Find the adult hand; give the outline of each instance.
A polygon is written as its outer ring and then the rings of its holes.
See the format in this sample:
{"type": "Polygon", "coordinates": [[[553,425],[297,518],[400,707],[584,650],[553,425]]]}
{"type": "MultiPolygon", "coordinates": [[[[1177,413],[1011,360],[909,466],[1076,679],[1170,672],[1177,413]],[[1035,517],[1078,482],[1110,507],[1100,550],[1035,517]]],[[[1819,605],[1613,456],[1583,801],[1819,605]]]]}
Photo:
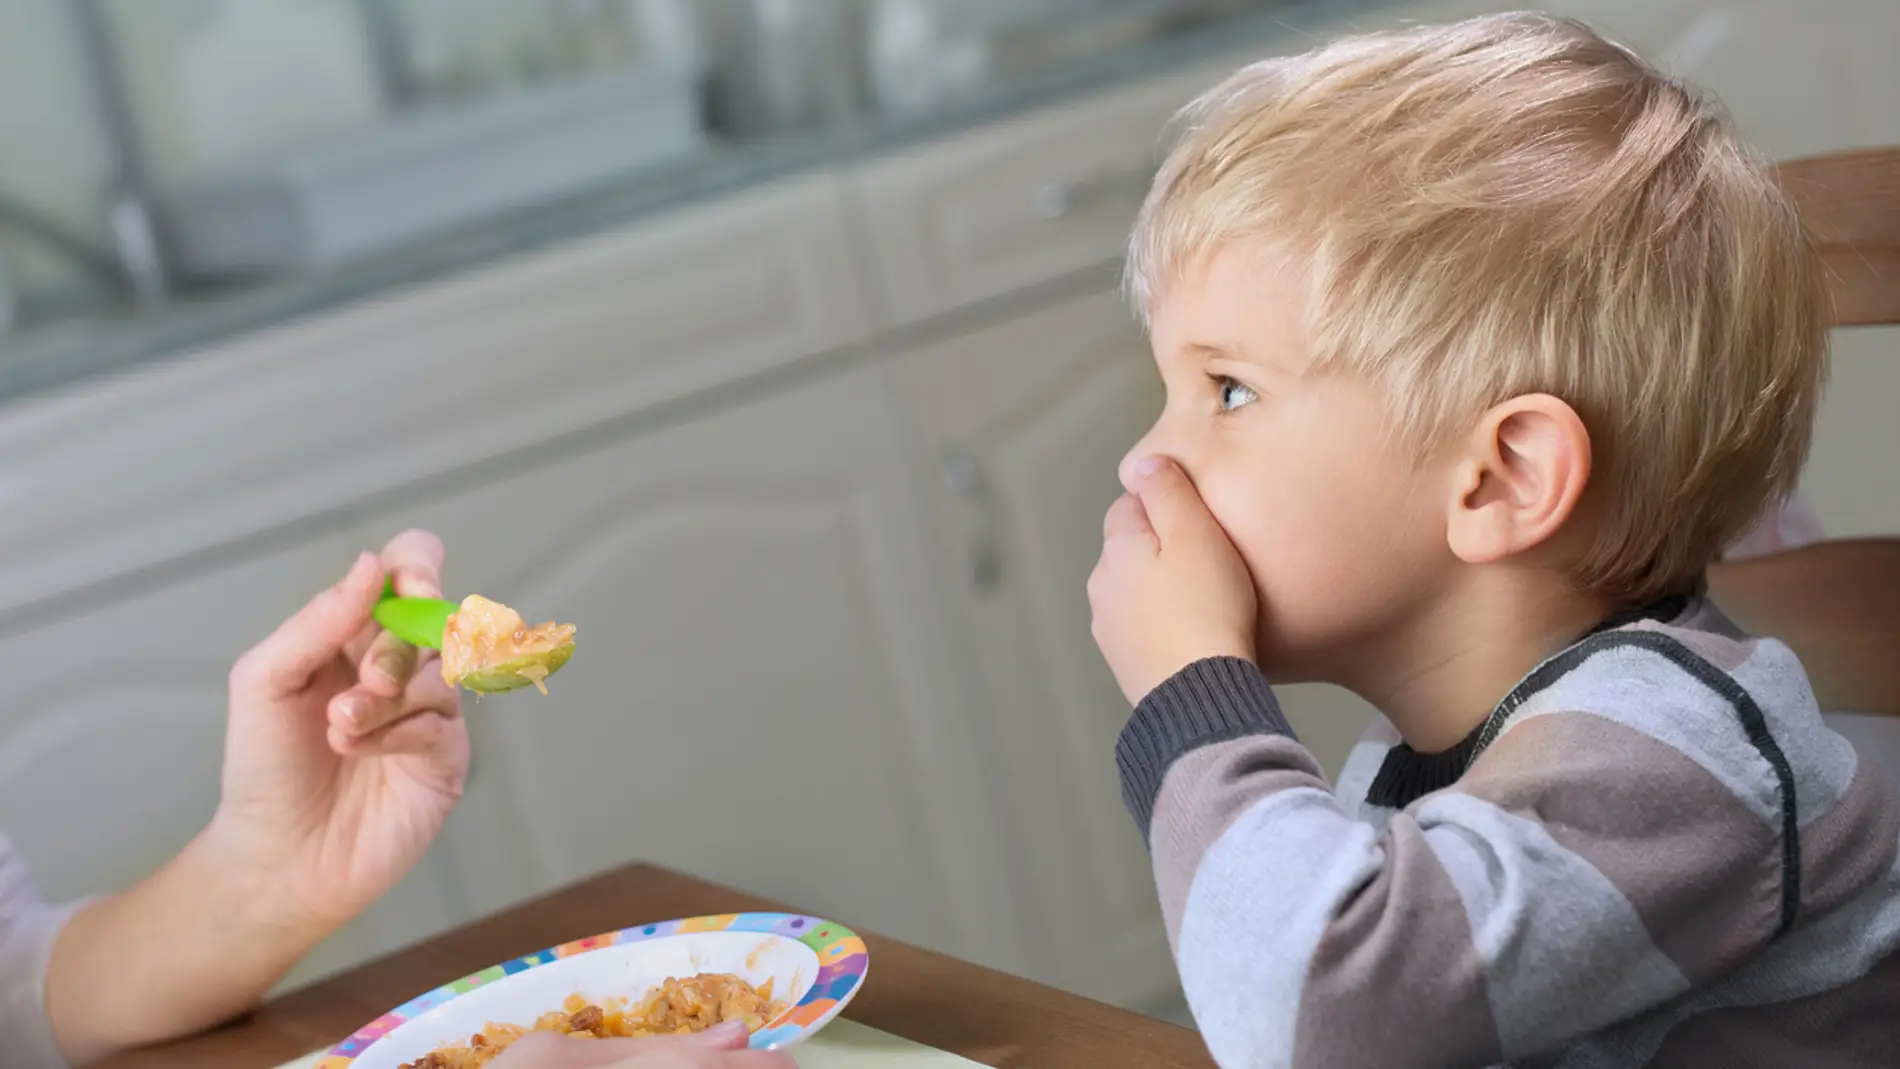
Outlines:
{"type": "Polygon", "coordinates": [[[412,530],[392,539],[379,558],[365,553],[337,585],[323,592],[239,660],[230,674],[230,704],[222,802],[208,834],[237,868],[254,873],[285,911],[280,922],[328,930],[345,923],[395,885],[417,863],[461,795],[469,759],[469,744],[456,690],[442,679],[434,653],[424,655],[377,628],[370,617],[388,575],[402,595],[439,597],[444,547],[433,534],[412,530]]]}
{"type": "Polygon", "coordinates": [[[1105,518],[1103,550],[1088,584],[1095,639],[1129,703],[1136,704],[1177,672],[1202,659],[1227,655],[1252,661],[1258,602],[1252,578],[1240,555],[1183,470],[1167,458],[1153,457],[1139,461],[1127,492],[1111,506],[1105,518]]]}
{"type": "Polygon", "coordinates": [[[210,1027],[250,1007],[314,946],[396,884],[419,860],[460,795],[468,763],[468,741],[456,694],[428,658],[380,633],[370,618],[388,572],[402,594],[438,595],[443,550],[435,536],[415,531],[394,539],[379,558],[365,553],[342,581],[318,596],[237,662],[231,673],[222,801],[210,825],[163,868],[131,889],[88,904],[61,930],[46,971],[46,1012],[60,1050],[75,1065],[210,1027]]]}
{"type": "Polygon", "coordinates": [[[522,1038],[490,1064],[490,1069],[796,1069],[794,1060],[782,1052],[746,1051],[747,1033],[743,1025],[726,1025],[694,1036],[641,1039],[582,1040],[536,1032],[522,1038]]]}

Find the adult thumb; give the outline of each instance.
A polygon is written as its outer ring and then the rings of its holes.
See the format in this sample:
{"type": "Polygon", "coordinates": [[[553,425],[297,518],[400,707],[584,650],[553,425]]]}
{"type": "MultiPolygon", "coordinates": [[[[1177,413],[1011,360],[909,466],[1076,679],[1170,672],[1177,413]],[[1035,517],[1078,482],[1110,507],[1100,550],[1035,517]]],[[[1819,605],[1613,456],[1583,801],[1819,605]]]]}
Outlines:
{"type": "Polygon", "coordinates": [[[658,1049],[666,1047],[721,1051],[734,1051],[746,1048],[750,1040],[750,1033],[743,1022],[729,1021],[697,1033],[639,1041],[647,1045],[642,1049],[658,1049]]]}
{"type": "Polygon", "coordinates": [[[1187,473],[1170,458],[1156,456],[1145,458],[1137,463],[1134,490],[1164,548],[1173,540],[1196,533],[1215,522],[1187,473]]]}
{"type": "Polygon", "coordinates": [[[685,1055],[689,1052],[710,1054],[738,1051],[747,1046],[749,1034],[743,1024],[732,1022],[691,1035],[642,1038],[619,1038],[600,1040],[585,1040],[556,1036],[551,1033],[531,1033],[523,1037],[492,1063],[492,1069],[620,1069],[625,1066],[686,1064],[666,1055],[685,1055]]]}
{"type": "Polygon", "coordinates": [[[383,585],[383,571],[377,558],[370,553],[360,554],[348,574],[335,585],[323,591],[241,658],[233,673],[233,682],[252,696],[272,698],[300,691],[320,668],[342,651],[346,643],[368,624],[383,585]]]}

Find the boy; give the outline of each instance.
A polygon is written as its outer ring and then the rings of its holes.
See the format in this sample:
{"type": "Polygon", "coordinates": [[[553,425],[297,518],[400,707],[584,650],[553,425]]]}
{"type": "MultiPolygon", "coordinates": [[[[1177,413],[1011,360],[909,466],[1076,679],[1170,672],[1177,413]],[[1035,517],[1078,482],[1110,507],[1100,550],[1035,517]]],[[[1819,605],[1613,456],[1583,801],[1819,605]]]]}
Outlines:
{"type": "Polygon", "coordinates": [[[1222,1066],[1873,1066],[1900,1058],[1900,803],[1880,772],[1822,724],[1802,668],[1782,644],[1739,636],[1699,595],[1703,567],[1791,488],[1806,452],[1826,355],[1826,297],[1818,266],[1789,205],[1712,108],[1623,50],[1563,19],[1513,14],[1358,38],[1244,70],[1194,105],[1136,225],[1128,273],[1169,395],[1163,415],[1129,457],[1090,588],[1097,640],[1135,710],[1117,747],[1125,796],[1148,841],[1185,991],[1210,1048],[1222,1066]],[[1334,793],[1281,717],[1267,682],[1334,681],[1380,706],[1389,752],[1357,751],[1334,793]]]}

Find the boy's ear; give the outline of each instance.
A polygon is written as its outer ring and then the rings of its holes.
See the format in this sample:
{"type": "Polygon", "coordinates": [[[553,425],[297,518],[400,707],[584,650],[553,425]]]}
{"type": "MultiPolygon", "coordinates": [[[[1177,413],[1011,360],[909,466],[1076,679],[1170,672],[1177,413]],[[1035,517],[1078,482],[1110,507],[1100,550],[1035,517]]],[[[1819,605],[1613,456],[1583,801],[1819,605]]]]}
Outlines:
{"type": "Polygon", "coordinates": [[[1573,515],[1587,485],[1591,463],[1591,441],[1582,420],[1568,404],[1548,394],[1528,394],[1508,400],[1488,410],[1456,459],[1447,518],[1449,549],[1467,563],[1487,563],[1530,550],[1552,538],[1573,515]]]}

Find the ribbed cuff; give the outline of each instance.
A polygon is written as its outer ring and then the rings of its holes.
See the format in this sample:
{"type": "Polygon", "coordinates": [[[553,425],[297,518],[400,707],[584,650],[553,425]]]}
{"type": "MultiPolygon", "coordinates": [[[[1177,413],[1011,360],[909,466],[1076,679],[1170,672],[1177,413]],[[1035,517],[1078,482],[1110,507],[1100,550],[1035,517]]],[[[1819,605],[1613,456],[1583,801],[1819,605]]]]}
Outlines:
{"type": "Polygon", "coordinates": [[[55,941],[68,920],[92,899],[57,907],[43,902],[32,886],[24,863],[4,838],[0,838],[0,1065],[25,1069],[66,1069],[68,1063],[56,1044],[45,1008],[45,986],[55,941]]]}
{"type": "Polygon", "coordinates": [[[1251,735],[1272,734],[1295,737],[1265,677],[1255,665],[1241,658],[1223,657],[1197,661],[1164,682],[1141,701],[1117,740],[1116,755],[1124,802],[1145,838],[1149,833],[1156,801],[1169,768],[1181,757],[1201,747],[1251,735]]]}

